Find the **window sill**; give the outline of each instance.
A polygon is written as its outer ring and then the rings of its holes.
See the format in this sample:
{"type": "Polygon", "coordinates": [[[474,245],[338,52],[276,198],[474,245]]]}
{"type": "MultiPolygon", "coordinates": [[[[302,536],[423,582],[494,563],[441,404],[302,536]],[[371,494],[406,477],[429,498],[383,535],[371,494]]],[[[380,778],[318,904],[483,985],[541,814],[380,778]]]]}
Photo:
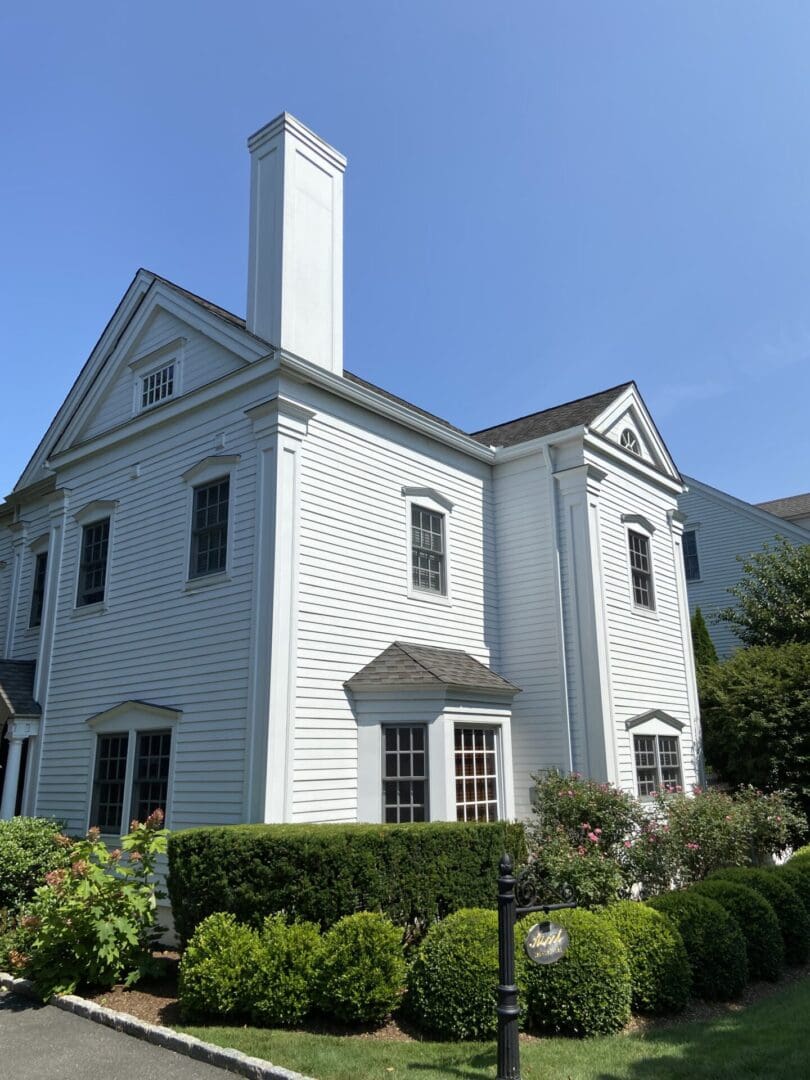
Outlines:
{"type": "Polygon", "coordinates": [[[407,591],[407,596],[411,599],[430,603],[448,607],[452,606],[451,598],[446,594],[437,593],[426,590],[421,590],[411,587],[407,591]]]}
{"type": "Polygon", "coordinates": [[[41,630],[41,624],[35,626],[27,626],[23,632],[26,638],[31,638],[36,636],[40,634],[41,630]]]}
{"type": "Polygon", "coordinates": [[[634,604],[632,609],[634,613],[646,619],[650,619],[655,621],[659,621],[659,615],[657,609],[653,608],[645,608],[638,605],[634,604]]]}
{"type": "Polygon", "coordinates": [[[228,571],[218,572],[218,573],[203,575],[196,577],[187,579],[184,585],[184,592],[191,592],[231,581],[231,577],[228,571]]]}
{"type": "Polygon", "coordinates": [[[93,615],[98,615],[104,613],[108,610],[106,601],[101,601],[92,604],[88,604],[74,607],[71,613],[71,617],[83,617],[93,615]]]}

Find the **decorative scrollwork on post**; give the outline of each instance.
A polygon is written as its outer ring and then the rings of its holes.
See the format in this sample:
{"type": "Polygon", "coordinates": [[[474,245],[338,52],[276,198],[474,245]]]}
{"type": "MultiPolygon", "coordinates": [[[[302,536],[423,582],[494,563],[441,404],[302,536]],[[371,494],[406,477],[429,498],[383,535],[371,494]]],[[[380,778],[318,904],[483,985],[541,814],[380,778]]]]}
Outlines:
{"type": "Polygon", "coordinates": [[[527,866],[517,874],[515,886],[515,895],[519,912],[534,910],[555,910],[561,907],[570,907],[576,905],[576,892],[569,883],[559,883],[554,881],[534,863],[527,866]]]}

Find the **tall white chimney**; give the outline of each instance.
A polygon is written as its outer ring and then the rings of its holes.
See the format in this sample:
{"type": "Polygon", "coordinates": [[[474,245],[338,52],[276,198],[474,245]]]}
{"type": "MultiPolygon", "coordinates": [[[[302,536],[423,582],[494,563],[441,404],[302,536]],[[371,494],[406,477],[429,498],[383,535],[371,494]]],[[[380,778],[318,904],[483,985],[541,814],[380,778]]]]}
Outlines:
{"type": "Polygon", "coordinates": [[[266,340],[340,375],[343,371],[343,175],[347,159],[289,114],[284,112],[247,140],[251,158],[251,181],[247,329],[266,340]]]}

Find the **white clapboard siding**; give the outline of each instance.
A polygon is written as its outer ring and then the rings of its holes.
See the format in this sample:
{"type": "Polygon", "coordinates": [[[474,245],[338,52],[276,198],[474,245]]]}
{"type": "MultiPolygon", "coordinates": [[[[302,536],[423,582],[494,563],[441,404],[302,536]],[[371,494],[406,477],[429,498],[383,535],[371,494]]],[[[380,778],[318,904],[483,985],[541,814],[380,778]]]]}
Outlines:
{"type": "Polygon", "coordinates": [[[679,507],[687,516],[685,529],[695,529],[701,578],[687,582],[690,609],[693,613],[699,606],[707,623],[708,629],[719,655],[725,657],[741,644],[729,624],[716,622],[714,617],[718,611],[736,603],[727,590],[741,580],[743,573],[738,556],[743,558],[762,550],[765,543],[772,544],[779,535],[797,544],[810,544],[810,530],[804,529],[696,480],[685,477],[688,489],[679,499],[679,507]]]}
{"type": "Polygon", "coordinates": [[[99,454],[60,474],[60,481],[70,492],[47,711],[44,750],[40,771],[37,812],[65,817],[71,830],[87,825],[94,740],[87,718],[130,698],[178,708],[182,713],[176,728],[175,763],[168,819],[171,827],[240,822],[244,815],[245,738],[252,601],[255,488],[255,440],[243,409],[251,402],[229,399],[227,411],[221,403],[190,414],[153,434],[99,454]],[[189,489],[180,477],[190,466],[218,452],[242,455],[232,474],[232,546],[228,580],[192,589],[185,588],[189,554],[189,489]],[[108,566],[106,611],[87,614],[74,608],[81,529],[72,514],[97,498],[116,500],[108,566]],[[226,451],[217,450],[218,440],[225,433],[226,451]]]}
{"type": "Polygon", "coordinates": [[[303,445],[300,484],[300,540],[293,813],[296,820],[351,821],[357,817],[357,728],[344,682],[397,639],[466,650],[487,664],[497,655],[493,512],[489,467],[441,448],[399,426],[371,418],[355,409],[314,394],[306,402],[317,411],[303,445]],[[408,597],[408,527],[403,486],[432,487],[454,504],[449,517],[450,552],[449,557],[450,603],[435,602],[408,597]]]}
{"type": "Polygon", "coordinates": [[[559,608],[555,584],[555,548],[550,515],[549,475],[540,454],[495,466],[495,500],[497,531],[498,608],[501,626],[501,673],[522,689],[513,701],[512,738],[516,813],[523,817],[530,812],[532,774],[551,765],[566,769],[570,764],[563,704],[564,690],[559,623],[559,608]]]}
{"type": "MultiPolygon", "coordinates": [[[[115,371],[101,376],[111,380],[80,436],[83,441],[132,418],[136,391],[135,384],[142,372],[134,373],[128,365],[132,359],[147,355],[149,351],[180,337],[186,338],[182,354],[182,371],[177,373],[182,393],[195,389],[242,367],[243,362],[200,332],[166,311],[156,309],[144,330],[137,338],[128,352],[118,363],[115,371]]],[[[160,359],[155,360],[156,367],[160,365],[160,359]]]]}
{"type": "Polygon", "coordinates": [[[697,719],[690,704],[689,659],[684,653],[684,630],[689,614],[680,607],[678,577],[683,574],[680,550],[674,548],[668,513],[676,508],[675,497],[627,471],[619,470],[607,460],[594,456],[595,463],[608,471],[598,498],[604,603],[608,635],[607,647],[613,724],[615,733],[619,783],[629,790],[634,790],[635,780],[631,735],[625,722],[651,709],[661,709],[685,725],[680,736],[686,786],[697,782],[698,770],[696,739],[697,719]],[[625,514],[640,514],[654,526],[651,546],[655,611],[636,609],[631,592],[626,524],[621,519],[625,514]]]}
{"type": "Polygon", "coordinates": [[[49,512],[47,504],[41,501],[26,508],[24,521],[26,525],[25,541],[22,545],[18,597],[11,654],[15,659],[32,660],[37,658],[39,643],[40,627],[29,627],[36,556],[31,551],[30,544],[49,531],[49,512]]]}

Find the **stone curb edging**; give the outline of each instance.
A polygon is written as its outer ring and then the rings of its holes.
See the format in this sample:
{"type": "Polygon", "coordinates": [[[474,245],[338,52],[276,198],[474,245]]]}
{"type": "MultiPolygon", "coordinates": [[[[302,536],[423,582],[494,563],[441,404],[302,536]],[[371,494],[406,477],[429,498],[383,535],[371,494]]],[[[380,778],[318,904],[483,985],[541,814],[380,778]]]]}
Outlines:
{"type": "MultiPolygon", "coordinates": [[[[226,1049],[164,1027],[139,1020],[129,1014],[121,1013],[74,995],[53,995],[47,1004],[172,1051],[229,1071],[252,1080],[313,1080],[298,1073],[231,1049],[226,1049]]],[[[0,970],[0,988],[28,998],[40,1000],[30,980],[18,979],[0,970]]]]}

